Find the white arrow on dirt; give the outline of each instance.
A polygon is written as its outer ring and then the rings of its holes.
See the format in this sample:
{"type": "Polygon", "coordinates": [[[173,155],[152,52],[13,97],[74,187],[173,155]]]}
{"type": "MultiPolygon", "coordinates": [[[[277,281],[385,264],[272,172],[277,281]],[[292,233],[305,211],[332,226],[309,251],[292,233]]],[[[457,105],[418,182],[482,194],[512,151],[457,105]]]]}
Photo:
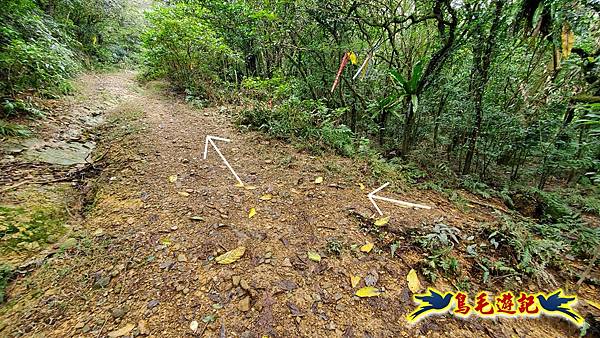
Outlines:
{"type": "Polygon", "coordinates": [[[207,135],[206,139],[205,144],[203,159],[206,160],[208,151],[208,147],[209,143],[210,143],[221,158],[227,167],[232,173],[235,177],[239,184],[243,186],[243,183],[239,177],[235,172],[224,156],[222,154],[214,142],[214,140],[228,142],[231,140],[223,138],[214,136],[207,135]]]}
{"type": "Polygon", "coordinates": [[[385,184],[378,188],[373,191],[367,195],[369,199],[375,207],[381,216],[383,214],[375,201],[376,199],[393,203],[406,207],[417,208],[428,209],[432,208],[429,206],[418,204],[402,201],[384,197],[376,196],[375,194],[383,189],[391,183],[387,182],[385,184]]]}

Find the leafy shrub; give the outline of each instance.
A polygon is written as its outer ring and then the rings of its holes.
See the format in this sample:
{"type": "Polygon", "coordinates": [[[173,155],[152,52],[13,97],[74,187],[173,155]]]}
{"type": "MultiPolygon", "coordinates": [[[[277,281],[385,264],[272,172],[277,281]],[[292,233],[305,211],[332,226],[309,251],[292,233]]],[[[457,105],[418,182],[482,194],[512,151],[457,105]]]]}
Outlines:
{"type": "Polygon", "coordinates": [[[5,299],[5,290],[8,284],[13,275],[14,271],[12,267],[8,265],[4,264],[0,264],[0,303],[3,303],[5,299]]]}
{"type": "Polygon", "coordinates": [[[242,110],[237,117],[237,124],[250,129],[263,131],[274,137],[285,139],[296,139],[312,146],[314,150],[329,148],[334,150],[343,155],[352,155],[355,151],[353,134],[347,126],[336,122],[343,111],[328,109],[321,101],[309,100],[301,100],[294,97],[273,108],[269,108],[266,103],[256,102],[254,107],[242,110]]]}
{"type": "Polygon", "coordinates": [[[143,42],[147,78],[166,77],[181,91],[187,90],[189,94],[203,98],[215,99],[217,86],[225,73],[219,71],[226,64],[239,62],[239,57],[234,53],[203,18],[207,11],[202,6],[179,3],[174,5],[160,5],[146,15],[150,23],[150,27],[143,37],[143,42]]]}
{"type": "Polygon", "coordinates": [[[28,94],[38,92],[44,95],[53,96],[69,92],[71,88],[67,80],[81,67],[83,59],[87,59],[86,65],[93,65],[97,63],[120,62],[129,54],[136,51],[139,39],[137,31],[141,26],[133,13],[132,7],[124,0],[56,0],[41,1],[27,0],[11,0],[3,2],[0,14],[0,87],[0,98],[14,100],[20,93],[27,92],[28,94]]]}
{"type": "Polygon", "coordinates": [[[279,100],[290,96],[292,91],[292,84],[287,79],[280,75],[278,75],[271,78],[247,77],[242,80],[242,87],[246,90],[249,97],[262,101],[266,101],[270,99],[279,100]]]}
{"type": "Polygon", "coordinates": [[[0,81],[0,92],[2,96],[8,97],[27,90],[39,90],[43,93],[48,93],[59,87],[77,68],[77,64],[74,60],[74,53],[68,48],[69,39],[59,28],[54,21],[41,10],[34,2],[25,0],[8,2],[0,15],[3,23],[0,27],[0,54],[0,76],[7,81],[0,81]]]}
{"type": "Polygon", "coordinates": [[[6,122],[1,119],[0,120],[0,136],[11,136],[26,137],[30,135],[30,134],[29,130],[25,127],[21,125],[6,122]]]}

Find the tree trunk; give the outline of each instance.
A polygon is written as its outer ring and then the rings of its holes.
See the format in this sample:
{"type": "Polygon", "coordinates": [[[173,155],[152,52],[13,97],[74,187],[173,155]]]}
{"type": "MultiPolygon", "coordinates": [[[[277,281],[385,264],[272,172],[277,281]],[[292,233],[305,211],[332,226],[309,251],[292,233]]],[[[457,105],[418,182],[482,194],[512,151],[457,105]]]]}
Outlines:
{"type": "Polygon", "coordinates": [[[410,151],[412,147],[413,139],[413,133],[415,116],[412,101],[408,97],[408,105],[405,118],[402,143],[401,150],[402,157],[406,157],[410,151]]]}
{"type": "MultiPolygon", "coordinates": [[[[496,38],[498,33],[504,1],[500,0],[495,0],[495,13],[491,28],[485,42],[478,43],[478,41],[474,41],[473,52],[473,63],[471,83],[471,90],[473,94],[474,113],[475,115],[474,124],[469,136],[467,151],[462,171],[463,176],[469,174],[476,148],[477,141],[480,134],[483,118],[483,100],[489,76],[489,71],[493,57],[493,53],[496,45],[496,38]]],[[[480,25],[479,29],[483,29],[480,25]]]]}

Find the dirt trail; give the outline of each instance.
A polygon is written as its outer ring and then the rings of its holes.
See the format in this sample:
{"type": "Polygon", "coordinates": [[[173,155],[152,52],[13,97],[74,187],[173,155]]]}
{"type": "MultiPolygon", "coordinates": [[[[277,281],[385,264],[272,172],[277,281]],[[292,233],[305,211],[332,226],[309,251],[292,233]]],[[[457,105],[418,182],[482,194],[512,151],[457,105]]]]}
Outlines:
{"type": "MultiPolygon", "coordinates": [[[[401,244],[394,259],[389,255],[389,235],[364,233],[350,209],[369,216],[374,213],[365,195],[380,184],[365,178],[361,164],[339,157],[315,157],[300,153],[291,146],[251,133],[241,133],[232,127],[228,108],[195,109],[161,91],[157,84],[137,85],[131,72],[94,75],[84,79],[83,103],[92,99],[93,88],[100,86],[120,103],[104,112],[115,139],[102,140],[107,164],[87,202],[88,213],[73,233],[77,245],[52,257],[39,269],[14,281],[8,291],[10,302],[0,313],[0,336],[101,337],[122,328],[125,335],[148,335],[154,337],[260,337],[264,335],[271,337],[410,337],[414,336],[499,337],[548,337],[577,336],[575,327],[557,319],[515,320],[454,319],[448,316],[438,316],[411,327],[404,318],[414,307],[405,277],[420,259],[419,254],[401,244]],[[233,186],[237,182],[212,149],[206,162],[201,159],[206,134],[232,139],[230,144],[219,143],[221,150],[245,183],[257,188],[250,190],[233,186]],[[361,299],[353,296],[350,275],[368,277],[386,291],[380,297],[361,299]],[[240,260],[230,265],[215,264],[213,257],[242,245],[248,249],[240,260]],[[340,256],[327,254],[328,239],[334,239],[344,247],[340,256]],[[350,247],[372,241],[376,247],[369,255],[350,247]],[[318,252],[323,258],[319,264],[307,259],[307,251],[318,252]],[[189,323],[195,320],[200,326],[194,335],[189,323]],[[248,218],[250,208],[256,208],[256,216],[248,218]],[[318,176],[325,178],[322,184],[313,183],[318,176]],[[266,194],[273,196],[270,200],[260,200],[266,194]],[[361,191],[358,182],[368,186],[361,191]],[[175,183],[168,179],[177,174],[175,183]]],[[[404,194],[385,193],[389,196],[437,206],[431,211],[416,211],[380,204],[393,215],[388,228],[405,239],[403,230],[444,217],[448,224],[461,228],[490,219],[489,210],[473,209],[465,215],[435,193],[424,191],[411,191],[404,194]]],[[[441,278],[435,287],[452,288],[441,278]]]]}

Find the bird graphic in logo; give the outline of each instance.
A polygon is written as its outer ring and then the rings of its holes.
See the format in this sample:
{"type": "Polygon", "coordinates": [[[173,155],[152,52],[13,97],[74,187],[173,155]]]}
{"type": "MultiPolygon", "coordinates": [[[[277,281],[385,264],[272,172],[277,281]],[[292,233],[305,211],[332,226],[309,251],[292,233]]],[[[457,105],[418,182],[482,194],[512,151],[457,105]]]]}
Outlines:
{"type": "Polygon", "coordinates": [[[537,298],[540,305],[545,311],[548,315],[558,315],[570,320],[574,321],[575,323],[580,324],[583,322],[583,318],[572,309],[570,303],[576,302],[576,297],[563,297],[562,294],[564,292],[560,289],[547,297],[542,294],[538,294],[537,298]]]}
{"type": "Polygon", "coordinates": [[[450,307],[453,295],[453,294],[449,292],[444,294],[438,292],[431,288],[427,288],[428,293],[415,295],[413,298],[416,303],[419,303],[419,305],[415,311],[408,315],[407,319],[411,322],[415,322],[424,317],[430,313],[439,313],[444,312],[450,307]]]}

